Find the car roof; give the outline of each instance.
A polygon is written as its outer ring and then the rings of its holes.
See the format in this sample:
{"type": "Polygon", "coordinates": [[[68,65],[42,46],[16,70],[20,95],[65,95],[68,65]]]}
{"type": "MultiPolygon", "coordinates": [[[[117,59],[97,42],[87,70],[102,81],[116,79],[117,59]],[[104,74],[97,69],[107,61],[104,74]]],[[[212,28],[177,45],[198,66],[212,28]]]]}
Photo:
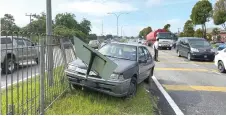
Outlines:
{"type": "Polygon", "coordinates": [[[204,38],[196,37],[179,37],[181,38],[177,38],[181,40],[184,39],[191,40],[195,40],[199,39],[202,40],[206,40],[204,38]]]}
{"type": "Polygon", "coordinates": [[[131,46],[142,47],[147,47],[143,45],[142,44],[134,43],[125,43],[115,42],[111,42],[114,44],[129,45],[131,46]]]}

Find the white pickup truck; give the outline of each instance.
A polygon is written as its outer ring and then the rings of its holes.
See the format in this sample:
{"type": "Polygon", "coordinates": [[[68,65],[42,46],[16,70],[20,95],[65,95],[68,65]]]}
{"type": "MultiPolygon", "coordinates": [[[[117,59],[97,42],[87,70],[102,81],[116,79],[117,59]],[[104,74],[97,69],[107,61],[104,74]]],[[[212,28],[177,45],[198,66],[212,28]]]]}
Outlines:
{"type": "Polygon", "coordinates": [[[34,43],[31,42],[28,38],[13,36],[1,36],[1,64],[2,72],[6,74],[9,74],[16,70],[16,66],[25,61],[27,62],[28,61],[35,60],[35,61],[38,65],[38,61],[39,53],[38,47],[36,47],[34,43]]]}

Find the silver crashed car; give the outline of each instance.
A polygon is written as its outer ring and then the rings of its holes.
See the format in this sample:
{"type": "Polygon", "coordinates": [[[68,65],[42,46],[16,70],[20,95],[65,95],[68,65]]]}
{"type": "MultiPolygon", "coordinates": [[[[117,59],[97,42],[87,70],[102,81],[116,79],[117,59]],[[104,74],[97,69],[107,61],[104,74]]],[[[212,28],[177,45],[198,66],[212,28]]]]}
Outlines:
{"type": "Polygon", "coordinates": [[[68,67],[65,71],[70,83],[71,83],[73,87],[80,86],[87,87],[94,90],[118,97],[131,97],[135,95],[137,89],[137,85],[145,80],[149,81],[149,78],[153,75],[154,67],[154,62],[152,56],[149,51],[147,47],[140,44],[118,43],[109,43],[98,50],[99,52],[113,61],[118,65],[117,67],[108,79],[104,79],[93,72],[91,71],[87,79],[85,79],[86,75],[85,76],[87,69],[87,65],[82,62],[82,60],[78,59],[70,63],[68,67]]]}

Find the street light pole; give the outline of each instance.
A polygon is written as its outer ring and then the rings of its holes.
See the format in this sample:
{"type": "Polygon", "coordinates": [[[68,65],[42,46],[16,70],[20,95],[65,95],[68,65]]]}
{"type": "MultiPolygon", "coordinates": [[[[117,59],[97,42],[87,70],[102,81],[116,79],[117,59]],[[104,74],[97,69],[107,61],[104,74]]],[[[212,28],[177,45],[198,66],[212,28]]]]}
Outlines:
{"type": "Polygon", "coordinates": [[[118,23],[119,21],[118,22],[120,15],[125,14],[130,14],[128,13],[122,13],[118,14],[114,13],[106,13],[108,14],[112,14],[116,16],[117,20],[117,37],[118,35],[118,23]]]}

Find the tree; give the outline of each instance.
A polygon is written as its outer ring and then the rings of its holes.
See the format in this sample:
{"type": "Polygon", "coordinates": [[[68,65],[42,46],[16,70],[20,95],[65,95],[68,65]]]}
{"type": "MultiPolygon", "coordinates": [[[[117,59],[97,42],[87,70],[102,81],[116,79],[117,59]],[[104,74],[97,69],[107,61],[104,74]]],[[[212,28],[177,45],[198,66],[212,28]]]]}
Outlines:
{"type": "Polygon", "coordinates": [[[139,38],[147,39],[146,38],[146,37],[151,31],[152,33],[152,29],[149,25],[148,27],[142,29],[139,33],[139,38]]]}
{"type": "Polygon", "coordinates": [[[5,14],[3,18],[1,18],[1,30],[12,31],[10,32],[14,31],[18,31],[21,29],[15,24],[15,20],[14,17],[10,14],[5,14]]]}
{"type": "Polygon", "coordinates": [[[89,34],[88,39],[89,40],[97,40],[97,35],[95,34],[89,34]]]}
{"type": "Polygon", "coordinates": [[[214,28],[212,31],[212,34],[216,36],[220,33],[220,30],[218,28],[214,28]]]}
{"type": "Polygon", "coordinates": [[[201,30],[200,28],[196,30],[194,34],[195,37],[203,37],[203,33],[202,28],[201,30]]]}
{"type": "Polygon", "coordinates": [[[107,34],[109,35],[106,35],[106,39],[113,39],[113,36],[111,34],[107,34]]]}
{"type": "Polygon", "coordinates": [[[73,29],[78,28],[78,22],[74,19],[75,15],[70,13],[59,13],[61,14],[57,14],[55,18],[55,24],[58,25],[62,25],[70,29],[73,29]]]}
{"type": "Polygon", "coordinates": [[[224,0],[218,0],[215,4],[214,6],[213,15],[214,24],[217,25],[223,25],[221,26],[225,29],[223,30],[226,30],[226,1],[224,0]]]}
{"type": "Polygon", "coordinates": [[[83,19],[79,25],[79,30],[80,30],[84,33],[88,35],[91,30],[91,22],[85,19],[83,19]]]}
{"type": "Polygon", "coordinates": [[[170,24],[166,24],[163,29],[164,29],[169,32],[170,32],[170,29],[171,25],[170,24]]]}
{"type": "Polygon", "coordinates": [[[185,24],[184,25],[183,32],[183,36],[189,37],[193,37],[194,35],[195,30],[194,32],[194,26],[191,20],[187,20],[185,24]]]}
{"type": "Polygon", "coordinates": [[[204,38],[206,38],[206,22],[208,22],[210,17],[212,16],[212,4],[207,0],[201,0],[197,2],[194,6],[191,13],[190,17],[193,23],[193,24],[198,25],[202,25],[203,35],[204,38]]]}
{"type": "Polygon", "coordinates": [[[27,25],[24,27],[23,26],[23,31],[28,32],[35,32],[42,33],[46,33],[46,15],[43,11],[41,14],[40,12],[40,15],[33,16],[33,18],[32,22],[27,25]]]}
{"type": "Polygon", "coordinates": [[[184,32],[180,32],[179,37],[185,37],[184,34],[184,32]]]}

